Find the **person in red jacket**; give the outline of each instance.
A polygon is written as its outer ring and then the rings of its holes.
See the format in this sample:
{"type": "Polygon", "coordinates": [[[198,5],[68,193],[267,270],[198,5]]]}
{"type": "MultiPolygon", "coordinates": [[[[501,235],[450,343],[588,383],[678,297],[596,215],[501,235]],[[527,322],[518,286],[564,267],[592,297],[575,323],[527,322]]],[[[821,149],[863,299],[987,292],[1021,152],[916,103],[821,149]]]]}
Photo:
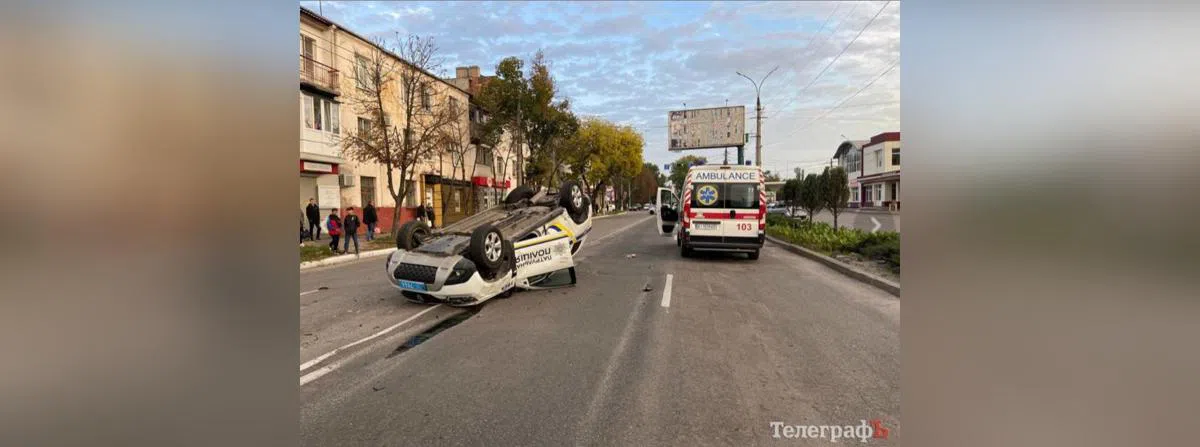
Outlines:
{"type": "Polygon", "coordinates": [[[342,226],[341,219],[338,215],[337,208],[331,209],[330,214],[327,219],[327,232],[332,239],[329,245],[330,249],[335,253],[337,252],[339,239],[342,232],[342,226]]]}

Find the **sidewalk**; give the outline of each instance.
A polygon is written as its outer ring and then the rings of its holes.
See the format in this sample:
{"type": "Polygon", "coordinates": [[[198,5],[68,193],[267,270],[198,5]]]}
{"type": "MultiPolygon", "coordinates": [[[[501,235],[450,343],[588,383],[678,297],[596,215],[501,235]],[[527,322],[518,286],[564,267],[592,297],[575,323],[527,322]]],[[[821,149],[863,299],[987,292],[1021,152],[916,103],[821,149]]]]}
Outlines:
{"type": "Polygon", "coordinates": [[[891,212],[888,208],[884,207],[866,207],[864,208],[845,208],[844,211],[849,212],[854,212],[866,214],[885,214],[898,215],[901,213],[899,211],[891,212]]]}

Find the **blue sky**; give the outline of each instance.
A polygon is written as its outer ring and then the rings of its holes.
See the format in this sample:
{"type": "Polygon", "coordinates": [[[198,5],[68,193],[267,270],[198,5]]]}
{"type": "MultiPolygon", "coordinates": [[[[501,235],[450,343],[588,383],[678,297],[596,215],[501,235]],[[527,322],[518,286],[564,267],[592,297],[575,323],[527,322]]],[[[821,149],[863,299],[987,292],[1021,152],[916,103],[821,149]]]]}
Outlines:
{"type": "MultiPolygon", "coordinates": [[[[763,156],[765,168],[790,174],[796,166],[814,170],[825,164],[843,138],[864,139],[884,131],[899,131],[900,71],[898,60],[900,2],[329,2],[302,1],[303,5],[362,35],[392,37],[396,32],[433,36],[440,48],[442,75],[453,76],[455,66],[477,65],[488,76],[503,57],[516,56],[527,59],[539,49],[544,50],[562,95],[571,99],[577,115],[596,116],[636,127],[645,137],[644,158],[660,166],[684,154],[666,151],[667,111],[684,108],[741,105],[747,106],[747,131],[753,133],[754,88],[736,70],[758,79],[776,66],[780,68],[764,83],[762,99],[765,111],[763,156]]],[[[723,150],[687,151],[720,161],[723,150]]],[[[745,153],[753,158],[753,137],[745,153]]]]}

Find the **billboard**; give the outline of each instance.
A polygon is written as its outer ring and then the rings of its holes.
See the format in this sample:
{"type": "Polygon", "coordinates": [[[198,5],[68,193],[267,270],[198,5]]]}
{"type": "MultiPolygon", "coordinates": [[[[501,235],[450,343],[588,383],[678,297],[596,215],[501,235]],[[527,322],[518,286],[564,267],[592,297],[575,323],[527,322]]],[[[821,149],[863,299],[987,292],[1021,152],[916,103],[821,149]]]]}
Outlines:
{"type": "Polygon", "coordinates": [[[670,111],[668,115],[668,149],[672,151],[695,149],[735,147],[745,145],[745,105],[713,108],[670,111]]]}

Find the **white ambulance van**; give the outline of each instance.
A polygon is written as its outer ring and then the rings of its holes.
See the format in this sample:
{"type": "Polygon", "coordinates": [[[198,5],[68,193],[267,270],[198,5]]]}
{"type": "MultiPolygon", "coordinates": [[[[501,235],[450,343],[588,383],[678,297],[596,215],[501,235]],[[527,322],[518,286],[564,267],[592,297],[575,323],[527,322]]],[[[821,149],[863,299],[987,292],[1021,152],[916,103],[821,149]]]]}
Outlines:
{"type": "Polygon", "coordinates": [[[690,257],[694,251],[746,252],[751,260],[757,260],[765,238],[767,208],[765,182],[760,168],[756,166],[718,165],[698,165],[690,168],[679,195],[667,188],[658,188],[656,210],[659,235],[674,235],[682,257],[690,257]]]}

